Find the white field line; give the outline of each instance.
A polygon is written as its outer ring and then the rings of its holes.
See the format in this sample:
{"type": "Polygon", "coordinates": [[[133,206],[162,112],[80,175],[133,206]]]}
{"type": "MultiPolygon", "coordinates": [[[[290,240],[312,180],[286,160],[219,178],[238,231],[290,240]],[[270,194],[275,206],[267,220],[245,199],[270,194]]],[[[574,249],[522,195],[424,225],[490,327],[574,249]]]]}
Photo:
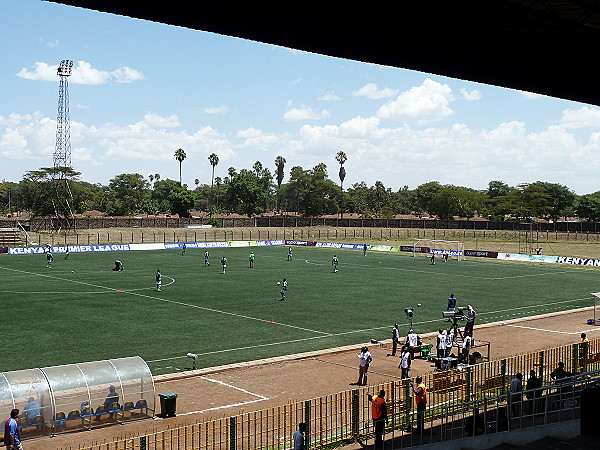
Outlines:
{"type": "MultiPolygon", "coordinates": [[[[340,265],[341,270],[346,269],[377,270],[386,270],[416,273],[425,273],[433,275],[439,275],[451,277],[496,281],[513,279],[518,278],[536,277],[553,275],[555,274],[568,273],[569,271],[565,270],[550,272],[539,273],[535,274],[519,275],[500,277],[485,277],[474,275],[470,275],[442,272],[438,272],[431,270],[411,269],[394,267],[376,266],[368,266],[352,264],[353,265],[340,265]]],[[[324,266],[329,264],[325,262],[305,260],[305,263],[313,265],[324,266]]]]}
{"type": "Polygon", "coordinates": [[[519,328],[527,329],[536,331],[547,332],[562,334],[574,335],[578,335],[581,333],[585,333],[599,330],[596,327],[591,329],[572,332],[560,331],[556,330],[552,330],[540,328],[525,326],[512,324],[508,324],[508,326],[519,328]]]}
{"type": "Polygon", "coordinates": [[[256,399],[252,400],[214,407],[201,410],[193,411],[180,414],[177,414],[177,416],[182,416],[201,413],[242,406],[263,401],[269,400],[269,398],[249,391],[244,389],[222,381],[209,378],[205,377],[199,377],[202,379],[225,386],[226,387],[231,388],[252,396],[257,397],[256,399]]]}
{"type": "Polygon", "coordinates": [[[162,298],[136,292],[128,291],[93,284],[81,281],[61,278],[46,274],[42,274],[15,269],[3,267],[0,266],[0,269],[29,274],[69,282],[95,287],[96,288],[105,289],[112,292],[122,292],[122,293],[141,297],[163,302],[197,309],[236,317],[251,320],[282,326],[318,334],[329,336],[330,334],[326,332],[320,331],[278,322],[273,322],[266,319],[262,319],[240,314],[210,308],[162,298]]]}

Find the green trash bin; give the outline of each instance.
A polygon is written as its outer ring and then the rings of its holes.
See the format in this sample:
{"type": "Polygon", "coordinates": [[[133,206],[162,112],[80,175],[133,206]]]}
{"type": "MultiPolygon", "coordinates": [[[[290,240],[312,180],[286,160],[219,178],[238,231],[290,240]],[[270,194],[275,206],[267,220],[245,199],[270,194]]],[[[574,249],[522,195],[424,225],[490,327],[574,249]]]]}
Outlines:
{"type": "Polygon", "coordinates": [[[159,394],[161,409],[161,417],[174,417],[176,414],[176,401],[178,394],[174,392],[167,392],[159,394]]]}

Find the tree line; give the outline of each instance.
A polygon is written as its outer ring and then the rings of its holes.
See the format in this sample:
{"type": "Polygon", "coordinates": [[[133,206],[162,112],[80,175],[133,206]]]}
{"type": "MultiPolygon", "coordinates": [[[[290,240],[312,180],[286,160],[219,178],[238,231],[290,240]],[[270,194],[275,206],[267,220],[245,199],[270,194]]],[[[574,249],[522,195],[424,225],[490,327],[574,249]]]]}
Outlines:
{"type": "Polygon", "coordinates": [[[174,156],[179,164],[179,180],[163,179],[158,172],[147,177],[137,173],[125,173],[117,175],[106,185],[89,183],[80,179],[80,174],[71,168],[43,168],[27,172],[19,183],[0,182],[0,210],[4,215],[16,211],[25,211],[39,216],[54,215],[56,198],[54,181],[59,177],[67,180],[72,196],[72,208],[75,215],[93,209],[110,216],[127,216],[139,214],[178,214],[185,217],[194,209],[212,214],[235,212],[249,217],[269,211],[295,212],[308,217],[324,215],[352,213],[383,218],[391,218],[398,214],[410,214],[434,216],[444,220],[457,216],[465,218],[480,216],[494,220],[539,218],[556,221],[568,216],[575,216],[588,221],[600,221],[600,191],[580,196],[564,185],[540,181],[513,186],[497,180],[489,182],[487,189],[482,190],[430,181],[410,190],[407,185],[395,191],[378,181],[371,186],[362,181],[344,189],[346,154],[340,151],[336,154],[337,168],[337,180],[330,178],[327,165],[321,163],[309,169],[296,165],[287,170],[285,157],[279,156],[274,160],[274,172],[257,160],[250,168],[237,169],[229,166],[226,176],[214,176],[220,159],[213,153],[207,158],[212,170],[210,183],[202,183],[196,178],[192,187],[182,183],[182,169],[186,156],[184,149],[176,149],[174,156]]]}

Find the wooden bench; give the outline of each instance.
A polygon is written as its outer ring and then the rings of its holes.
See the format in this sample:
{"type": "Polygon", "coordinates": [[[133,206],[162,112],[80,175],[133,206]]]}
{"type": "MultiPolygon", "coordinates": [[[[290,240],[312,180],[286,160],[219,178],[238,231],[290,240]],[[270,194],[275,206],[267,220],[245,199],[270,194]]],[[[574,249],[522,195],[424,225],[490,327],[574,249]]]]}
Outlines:
{"type": "Polygon", "coordinates": [[[480,386],[482,391],[487,391],[495,389],[502,387],[506,379],[506,375],[498,374],[500,375],[495,375],[484,379],[480,386]]]}
{"type": "Polygon", "coordinates": [[[461,377],[461,373],[450,371],[445,371],[441,372],[433,372],[433,384],[432,391],[445,391],[458,389],[462,388],[466,386],[466,380],[461,377]]]}

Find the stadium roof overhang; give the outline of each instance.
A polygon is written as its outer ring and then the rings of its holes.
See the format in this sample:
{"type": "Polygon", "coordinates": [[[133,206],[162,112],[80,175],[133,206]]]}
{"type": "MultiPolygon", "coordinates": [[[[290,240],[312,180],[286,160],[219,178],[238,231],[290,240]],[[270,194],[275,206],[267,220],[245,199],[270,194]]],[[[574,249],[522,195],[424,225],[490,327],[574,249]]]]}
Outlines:
{"type": "Polygon", "coordinates": [[[595,69],[600,45],[600,3],[594,0],[486,0],[355,3],[325,2],[274,3],[270,2],[241,3],[213,2],[192,2],[188,0],[173,0],[166,2],[150,2],[146,0],[45,0],[86,8],[257,41],[337,57],[391,66],[533,92],[600,106],[600,91],[597,86],[598,75],[595,69]]]}

